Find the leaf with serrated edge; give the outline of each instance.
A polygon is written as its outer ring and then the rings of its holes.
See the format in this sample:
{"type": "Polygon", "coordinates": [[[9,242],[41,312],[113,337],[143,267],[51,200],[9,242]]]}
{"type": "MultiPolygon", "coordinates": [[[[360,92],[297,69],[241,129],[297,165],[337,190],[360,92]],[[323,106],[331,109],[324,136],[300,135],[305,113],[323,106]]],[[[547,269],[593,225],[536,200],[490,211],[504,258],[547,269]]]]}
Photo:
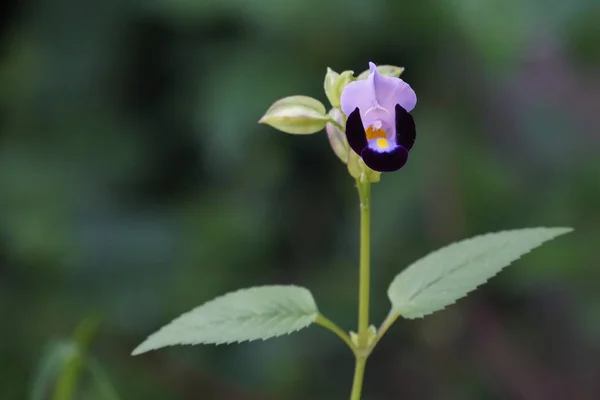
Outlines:
{"type": "Polygon", "coordinates": [[[313,297],[309,290],[296,286],[275,285],[248,288],[229,293],[214,299],[182,315],[150,336],[132,352],[134,356],[151,350],[174,345],[219,344],[266,339],[294,332],[308,326],[314,322],[319,314],[313,297]]]}
{"type": "Polygon", "coordinates": [[[448,306],[478,287],[514,261],[545,242],[572,231],[572,228],[526,228],[485,234],[449,245],[434,252],[415,262],[395,277],[388,290],[388,295],[392,303],[392,312],[409,319],[422,317],[448,306]]]}

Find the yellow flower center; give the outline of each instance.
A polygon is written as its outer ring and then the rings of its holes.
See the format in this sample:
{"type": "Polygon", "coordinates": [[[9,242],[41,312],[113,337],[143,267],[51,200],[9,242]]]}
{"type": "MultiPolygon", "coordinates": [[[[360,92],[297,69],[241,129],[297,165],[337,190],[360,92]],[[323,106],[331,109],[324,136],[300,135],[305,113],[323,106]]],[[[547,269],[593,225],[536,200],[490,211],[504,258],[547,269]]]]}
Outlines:
{"type": "Polygon", "coordinates": [[[376,142],[377,146],[382,149],[387,149],[389,146],[388,140],[384,138],[378,138],[376,142]]]}

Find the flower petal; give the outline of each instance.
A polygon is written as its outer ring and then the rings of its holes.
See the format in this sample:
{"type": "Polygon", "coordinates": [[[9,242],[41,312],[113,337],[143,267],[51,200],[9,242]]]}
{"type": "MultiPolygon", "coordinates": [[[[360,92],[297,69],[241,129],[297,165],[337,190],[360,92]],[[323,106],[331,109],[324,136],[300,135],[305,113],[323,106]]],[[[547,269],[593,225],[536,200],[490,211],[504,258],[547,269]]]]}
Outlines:
{"type": "Polygon", "coordinates": [[[359,108],[357,106],[353,111],[349,113],[347,118],[346,125],[346,136],[349,145],[357,154],[361,154],[363,150],[368,144],[365,131],[361,117],[359,108]]]}
{"type": "Polygon", "coordinates": [[[400,145],[406,149],[406,150],[410,150],[413,146],[416,138],[416,132],[415,123],[412,115],[407,112],[401,105],[397,104],[395,107],[395,117],[396,139],[396,144],[400,145]]]}
{"type": "Polygon", "coordinates": [[[401,168],[406,164],[408,157],[408,151],[401,146],[398,146],[390,152],[378,152],[368,147],[363,150],[361,154],[361,157],[367,166],[376,171],[383,172],[390,172],[395,171],[401,168]]]}
{"type": "Polygon", "coordinates": [[[365,80],[355,81],[347,84],[342,92],[340,99],[341,108],[343,112],[347,116],[355,110],[355,108],[359,108],[363,114],[376,105],[376,101],[373,84],[372,75],[371,75],[365,80]]]}
{"type": "Polygon", "coordinates": [[[391,111],[398,103],[409,113],[415,106],[417,101],[416,94],[409,84],[399,78],[382,76],[378,71],[375,64],[369,62],[371,73],[368,80],[373,79],[374,95],[379,105],[386,109],[391,111]]]}

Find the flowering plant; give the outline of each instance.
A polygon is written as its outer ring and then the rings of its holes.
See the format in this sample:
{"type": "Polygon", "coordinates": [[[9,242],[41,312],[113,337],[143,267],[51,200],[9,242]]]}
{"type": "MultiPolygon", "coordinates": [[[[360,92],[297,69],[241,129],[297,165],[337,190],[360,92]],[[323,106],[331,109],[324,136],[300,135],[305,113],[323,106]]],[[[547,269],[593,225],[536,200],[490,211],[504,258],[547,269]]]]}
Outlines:
{"type": "Polygon", "coordinates": [[[332,149],[355,180],[360,202],[360,246],[357,332],[347,332],[320,313],[310,290],[292,285],[278,285],[254,287],[226,294],[185,313],[150,336],[133,351],[134,355],[176,344],[218,344],[265,339],[291,333],[316,323],[336,334],[353,352],[356,362],[350,400],[360,400],[367,359],[386,332],[399,317],[409,319],[420,318],[446,307],[484,283],[506,266],[545,242],[573,230],[569,228],[529,228],[490,233],[452,244],[433,252],[410,265],[395,277],[387,292],[391,305],[387,318],[377,327],[370,324],[369,313],[370,287],[370,209],[371,185],[381,180],[381,174],[400,170],[407,162],[416,138],[416,124],[411,113],[417,102],[415,91],[400,76],[405,69],[399,67],[369,63],[369,69],[355,77],[353,71],[335,72],[328,68],[324,82],[325,93],[332,107],[328,113],[321,101],[305,96],[291,96],[276,101],[259,121],[287,133],[301,135],[315,133],[325,129],[332,149]]]}

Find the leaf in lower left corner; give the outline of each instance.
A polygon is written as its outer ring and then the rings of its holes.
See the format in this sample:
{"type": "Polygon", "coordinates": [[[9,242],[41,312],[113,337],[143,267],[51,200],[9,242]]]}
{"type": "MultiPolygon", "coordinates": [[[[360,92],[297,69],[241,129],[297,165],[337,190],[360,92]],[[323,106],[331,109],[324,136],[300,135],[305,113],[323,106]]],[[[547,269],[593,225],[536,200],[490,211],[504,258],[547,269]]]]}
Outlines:
{"type": "Polygon", "coordinates": [[[290,333],[306,327],[313,323],[319,314],[313,297],[309,290],[296,286],[274,285],[244,289],[221,296],[182,315],[150,336],[133,351],[132,355],[136,355],[167,346],[203,344],[219,344],[266,339],[290,333]]]}

